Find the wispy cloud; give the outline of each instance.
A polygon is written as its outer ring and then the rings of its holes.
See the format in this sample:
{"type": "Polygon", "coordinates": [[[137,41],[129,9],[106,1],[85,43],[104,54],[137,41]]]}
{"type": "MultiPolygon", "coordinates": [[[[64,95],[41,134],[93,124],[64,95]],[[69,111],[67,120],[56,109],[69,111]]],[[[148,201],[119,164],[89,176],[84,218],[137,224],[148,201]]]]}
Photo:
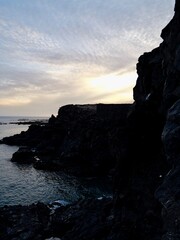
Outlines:
{"type": "MultiPolygon", "coordinates": [[[[46,114],[49,114],[61,105],[69,103],[81,103],[89,101],[96,102],[115,102],[119,101],[122,102],[132,100],[132,89],[135,82],[135,66],[139,55],[156,47],[161,42],[160,35],[161,29],[166,25],[173,15],[174,0],[164,0],[162,5],[162,0],[156,0],[152,2],[151,0],[80,0],[46,0],[42,1],[6,0],[0,0],[0,109],[2,113],[12,111],[11,105],[16,106],[17,114],[32,114],[34,109],[41,114],[42,105],[46,106],[46,114]],[[118,82],[125,82],[126,86],[115,88],[110,92],[105,89],[102,84],[99,89],[93,88],[91,84],[93,79],[102,79],[106,80],[108,76],[113,76],[118,82]],[[132,80],[126,82],[123,76],[128,73],[132,80]],[[134,71],[134,75],[130,74],[134,71]]],[[[109,85],[113,79],[109,78],[109,85]]]]}

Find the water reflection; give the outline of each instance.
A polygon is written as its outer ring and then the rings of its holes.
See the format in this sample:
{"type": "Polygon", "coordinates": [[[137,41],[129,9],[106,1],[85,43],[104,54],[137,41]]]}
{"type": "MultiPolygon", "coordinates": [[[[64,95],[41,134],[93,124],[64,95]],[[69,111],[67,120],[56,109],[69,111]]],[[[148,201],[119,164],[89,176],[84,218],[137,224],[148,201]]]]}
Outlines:
{"type": "MultiPolygon", "coordinates": [[[[70,176],[62,172],[50,172],[41,170],[37,170],[32,167],[32,165],[12,163],[9,159],[1,159],[0,170],[0,207],[6,204],[10,205],[19,204],[29,204],[40,201],[47,203],[60,199],[65,200],[71,202],[77,200],[86,196],[93,196],[98,197],[104,195],[108,195],[111,193],[111,189],[104,182],[96,179],[92,180],[84,179],[83,178],[79,179],[73,176],[70,176]]],[[[3,145],[1,145],[1,153],[3,150],[3,145]]],[[[7,146],[5,146],[5,147],[7,151],[7,146]]]]}
{"type": "MultiPolygon", "coordinates": [[[[17,147],[8,146],[3,144],[0,147],[0,206],[7,205],[23,204],[24,205],[29,204],[40,201],[47,203],[60,199],[65,200],[70,202],[86,196],[94,196],[98,197],[103,195],[107,195],[111,194],[111,188],[109,184],[104,181],[104,179],[88,179],[83,178],[79,179],[73,176],[68,175],[62,172],[56,172],[40,170],[37,170],[32,167],[32,165],[24,164],[18,164],[10,161],[13,153],[19,148],[17,147]]],[[[17,133],[17,129],[19,132],[25,127],[23,126],[13,125],[8,128],[7,129],[7,125],[1,125],[0,130],[8,130],[0,134],[2,136],[7,136],[7,131],[13,135],[13,133],[17,133]]]]}

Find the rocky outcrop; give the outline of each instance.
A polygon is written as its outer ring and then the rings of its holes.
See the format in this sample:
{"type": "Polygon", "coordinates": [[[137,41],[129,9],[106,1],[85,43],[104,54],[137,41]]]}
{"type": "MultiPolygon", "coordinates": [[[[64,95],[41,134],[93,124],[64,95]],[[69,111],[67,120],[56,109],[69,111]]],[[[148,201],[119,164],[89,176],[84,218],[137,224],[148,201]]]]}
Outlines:
{"type": "Polygon", "coordinates": [[[137,69],[138,77],[136,85],[134,89],[134,99],[137,104],[145,104],[146,101],[149,104],[154,105],[153,109],[157,109],[158,113],[159,113],[165,117],[169,108],[180,98],[180,88],[179,84],[180,70],[180,31],[179,33],[180,25],[180,19],[179,0],[176,0],[175,10],[175,14],[173,18],[170,22],[162,31],[161,36],[163,39],[163,41],[158,48],[149,53],[145,53],[140,57],[137,65],[137,69]]]}
{"type": "Polygon", "coordinates": [[[68,105],[60,108],[57,116],[51,116],[48,123],[44,126],[40,126],[35,124],[31,125],[27,131],[17,135],[3,139],[2,143],[22,146],[13,156],[12,160],[22,163],[27,161],[34,163],[34,166],[39,169],[62,169],[77,175],[95,175],[110,174],[111,170],[115,167],[116,162],[122,148],[126,141],[126,136],[125,132],[126,126],[126,117],[131,105],[129,104],[98,104],[96,105],[68,105]],[[122,146],[119,149],[119,144],[122,146]]]}
{"type": "Polygon", "coordinates": [[[24,163],[33,163],[35,161],[34,156],[34,155],[31,149],[27,147],[22,147],[18,149],[18,151],[13,154],[12,157],[11,161],[13,162],[24,163]]]}
{"type": "MultiPolygon", "coordinates": [[[[135,122],[133,122],[134,126],[134,135],[139,134],[138,142],[136,144],[135,149],[137,150],[137,145],[145,144],[145,148],[148,155],[151,151],[151,162],[156,157],[159,164],[161,161],[157,154],[162,154],[167,162],[167,168],[169,171],[156,191],[155,196],[161,203],[163,207],[162,212],[162,216],[164,220],[163,235],[162,240],[180,239],[180,200],[179,196],[180,182],[179,174],[180,164],[179,160],[180,154],[179,142],[180,138],[180,120],[179,122],[180,108],[180,57],[180,1],[176,0],[175,10],[175,14],[173,18],[167,26],[162,31],[161,37],[163,38],[163,41],[158,48],[149,53],[144,53],[139,59],[137,66],[137,70],[138,76],[137,83],[134,89],[134,98],[135,100],[134,107],[135,122]],[[157,149],[153,144],[155,140],[157,147],[157,149]],[[139,124],[143,118],[143,125],[139,124]],[[149,131],[146,129],[152,129],[149,131]]],[[[145,155],[141,152],[136,150],[136,154],[141,157],[145,155]]]]}
{"type": "Polygon", "coordinates": [[[46,239],[48,229],[48,225],[50,216],[50,209],[45,205],[41,203],[37,203],[39,204],[33,204],[30,206],[4,206],[4,207],[0,209],[0,239],[5,240],[10,240],[12,239],[17,240],[33,239],[35,240],[46,239]]]}
{"type": "Polygon", "coordinates": [[[146,216],[143,220],[138,213],[139,209],[138,210],[134,204],[127,212],[126,209],[122,209],[122,214],[123,216],[121,220],[117,219],[113,209],[113,201],[109,198],[96,199],[89,198],[85,199],[82,199],[72,204],[65,206],[60,206],[54,210],[50,207],[41,203],[35,204],[28,206],[6,206],[0,209],[0,238],[3,240],[29,240],[33,239],[38,240],[42,240],[56,238],[63,240],[76,240],[83,239],[90,240],[95,239],[99,240],[136,239],[146,239],[150,240],[155,239],[159,239],[162,234],[161,226],[162,224],[158,216],[158,212],[146,212],[146,216]]]}
{"type": "Polygon", "coordinates": [[[156,197],[162,204],[164,208],[163,209],[162,216],[164,220],[164,228],[166,229],[166,233],[163,239],[167,240],[172,239],[180,239],[180,100],[178,100],[170,109],[168,113],[167,119],[162,135],[162,140],[164,144],[164,149],[166,156],[167,160],[172,167],[172,168],[168,173],[164,179],[162,184],[156,191],[156,197]]]}
{"type": "MultiPolygon", "coordinates": [[[[1,143],[21,145],[27,146],[33,153],[33,157],[40,160],[35,162],[36,168],[52,168],[67,169],[79,175],[91,175],[112,174],[114,181],[114,191],[113,200],[104,198],[101,202],[97,199],[86,199],[56,210],[52,213],[45,211],[41,211],[46,218],[42,224],[43,217],[38,218],[34,210],[30,217],[32,225],[37,229],[36,238],[32,228],[34,239],[41,239],[55,237],[62,239],[102,239],[115,240],[119,239],[126,240],[134,239],[159,240],[180,240],[180,129],[180,24],[180,0],[176,0],[175,15],[168,25],[164,28],[161,35],[163,42],[150,53],[145,53],[139,58],[137,66],[138,79],[133,91],[135,102],[131,105],[68,105],[60,108],[57,116],[52,116],[46,126],[40,126],[32,125],[27,131],[15,136],[3,139],[1,143]]],[[[28,234],[22,223],[23,207],[5,207],[0,209],[1,217],[0,227],[3,239],[24,239],[21,234],[28,234]],[[13,213],[18,209],[20,215],[13,213]],[[12,214],[15,218],[10,219],[12,214]],[[18,235],[13,235],[16,231],[18,235]]],[[[14,158],[21,158],[24,153],[21,148],[14,158]]],[[[27,211],[37,208],[35,205],[27,207],[27,211]]],[[[29,240],[31,235],[25,235],[29,240]]],[[[47,207],[39,207],[44,209],[47,207]]]]}

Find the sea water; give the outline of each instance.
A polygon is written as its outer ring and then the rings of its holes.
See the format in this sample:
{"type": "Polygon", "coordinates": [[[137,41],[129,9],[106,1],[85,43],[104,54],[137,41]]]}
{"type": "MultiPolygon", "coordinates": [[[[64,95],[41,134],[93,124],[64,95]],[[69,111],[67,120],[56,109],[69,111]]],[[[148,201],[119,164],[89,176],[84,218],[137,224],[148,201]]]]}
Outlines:
{"type": "MultiPolygon", "coordinates": [[[[111,195],[111,188],[108,184],[104,184],[104,180],[98,180],[94,179],[94,181],[87,179],[78,179],[72,176],[70,176],[62,172],[52,172],[41,170],[36,170],[32,165],[26,164],[20,164],[11,162],[11,158],[13,153],[18,150],[18,146],[9,146],[4,144],[0,144],[0,206],[9,205],[15,205],[19,204],[26,205],[40,201],[46,203],[52,202],[58,200],[62,200],[70,202],[78,200],[80,198],[91,196],[97,197],[111,195]]],[[[7,136],[11,136],[15,134],[19,133],[28,129],[28,125],[9,124],[13,122],[16,122],[20,119],[27,119],[23,117],[0,117],[0,139],[7,136]]],[[[34,119],[28,117],[28,121],[34,119]]]]}

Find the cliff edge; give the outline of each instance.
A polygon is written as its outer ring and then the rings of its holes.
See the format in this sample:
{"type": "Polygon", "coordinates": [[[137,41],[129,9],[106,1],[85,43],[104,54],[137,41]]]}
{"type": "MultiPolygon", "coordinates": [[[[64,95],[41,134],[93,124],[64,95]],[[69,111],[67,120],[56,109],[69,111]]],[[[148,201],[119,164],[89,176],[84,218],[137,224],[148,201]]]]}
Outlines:
{"type": "Polygon", "coordinates": [[[136,239],[143,240],[180,240],[180,234],[180,0],[176,0],[174,17],[162,31],[161,35],[163,42],[155,49],[148,53],[144,53],[138,60],[137,67],[138,79],[133,90],[134,98],[134,103],[130,105],[70,105],[60,108],[57,116],[52,116],[46,126],[40,126],[32,125],[27,132],[8,138],[4,138],[1,143],[20,145],[24,144],[27,149],[21,149],[13,157],[15,161],[23,160],[25,155],[29,157],[29,161],[36,167],[46,169],[57,167],[65,169],[70,168],[71,172],[85,176],[94,174],[98,176],[102,174],[111,174],[113,181],[113,199],[82,199],[68,206],[62,206],[54,210],[42,204],[27,206],[4,207],[0,209],[0,236],[2,240],[11,239],[52,239],[56,237],[62,240],[72,239],[101,240],[132,240],[136,239]],[[29,225],[23,224],[26,218],[29,225]]]}

